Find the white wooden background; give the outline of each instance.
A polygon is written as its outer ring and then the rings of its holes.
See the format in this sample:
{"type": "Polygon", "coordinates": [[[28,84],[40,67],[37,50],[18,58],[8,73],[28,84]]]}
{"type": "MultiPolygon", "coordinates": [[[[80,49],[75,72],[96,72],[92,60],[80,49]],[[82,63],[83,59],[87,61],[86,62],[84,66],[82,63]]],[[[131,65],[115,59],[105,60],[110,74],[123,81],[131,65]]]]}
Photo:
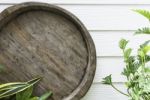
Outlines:
{"type": "MultiPolygon", "coordinates": [[[[118,47],[118,41],[122,38],[126,38],[130,40],[129,46],[136,49],[139,43],[140,43],[149,38],[149,36],[142,36],[144,35],[137,36],[133,36],[134,31],[138,28],[140,27],[149,25],[148,21],[146,19],[132,11],[130,10],[135,9],[149,9],[150,11],[150,0],[34,0],[37,1],[45,2],[57,5],[68,10],[77,16],[85,25],[89,31],[95,43],[97,52],[97,68],[95,78],[91,88],[87,94],[82,100],[127,100],[127,98],[113,90],[110,86],[104,85],[101,82],[103,77],[107,75],[112,74],[114,83],[118,88],[124,91],[125,91],[125,86],[124,88],[123,82],[125,82],[125,78],[120,75],[120,74],[123,69],[124,65],[121,53],[118,47]]],[[[1,11],[7,7],[18,3],[30,1],[28,0],[0,0],[0,11],[1,11]]]]}

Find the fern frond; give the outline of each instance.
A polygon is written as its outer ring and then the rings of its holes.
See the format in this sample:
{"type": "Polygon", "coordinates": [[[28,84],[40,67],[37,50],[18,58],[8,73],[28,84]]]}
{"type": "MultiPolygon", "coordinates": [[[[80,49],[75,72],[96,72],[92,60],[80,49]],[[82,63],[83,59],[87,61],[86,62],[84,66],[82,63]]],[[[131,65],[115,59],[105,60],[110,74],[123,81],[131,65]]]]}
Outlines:
{"type": "Polygon", "coordinates": [[[138,9],[136,10],[132,10],[142,15],[148,19],[149,21],[150,19],[150,11],[138,9]]]}
{"type": "Polygon", "coordinates": [[[149,27],[145,27],[140,29],[139,29],[134,33],[137,34],[150,34],[150,28],[149,27]]]}

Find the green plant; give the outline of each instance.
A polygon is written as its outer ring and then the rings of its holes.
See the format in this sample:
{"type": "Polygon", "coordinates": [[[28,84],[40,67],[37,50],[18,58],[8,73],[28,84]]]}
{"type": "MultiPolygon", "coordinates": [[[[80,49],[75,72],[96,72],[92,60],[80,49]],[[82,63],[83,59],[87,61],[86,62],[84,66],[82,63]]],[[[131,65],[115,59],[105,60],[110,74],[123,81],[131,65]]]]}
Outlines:
{"type": "Polygon", "coordinates": [[[32,97],[33,85],[40,81],[41,78],[35,78],[27,82],[16,82],[1,84],[0,87],[0,99],[5,99],[12,100],[16,99],[14,100],[47,100],[49,96],[53,95],[52,94],[52,92],[50,92],[50,91],[46,93],[40,97],[34,96],[36,97],[32,97]],[[15,98],[14,96],[15,94],[15,98]]]}
{"type": "Polygon", "coordinates": [[[42,95],[41,97],[33,96],[32,95],[33,90],[33,86],[32,86],[28,88],[24,91],[20,92],[16,94],[16,100],[47,100],[52,94],[52,92],[50,91],[42,95]]]}
{"type": "MultiPolygon", "coordinates": [[[[116,88],[113,84],[112,80],[111,75],[108,76],[103,79],[103,83],[109,85],[110,85],[116,90],[122,94],[129,97],[130,100],[150,100],[150,66],[147,64],[150,60],[150,54],[149,56],[150,48],[150,44],[149,46],[150,40],[147,41],[139,46],[139,49],[137,51],[137,55],[133,56],[131,54],[132,50],[131,48],[127,48],[127,45],[129,41],[124,39],[121,39],[119,43],[119,46],[123,53],[124,61],[126,65],[122,73],[122,75],[123,75],[127,78],[127,82],[125,82],[125,84],[127,88],[127,93],[124,93],[116,88]]],[[[150,12],[145,10],[133,10],[136,12],[142,15],[150,21],[150,12]]],[[[135,33],[136,34],[150,34],[150,29],[149,27],[145,27],[145,28],[138,29],[135,33]]]]}

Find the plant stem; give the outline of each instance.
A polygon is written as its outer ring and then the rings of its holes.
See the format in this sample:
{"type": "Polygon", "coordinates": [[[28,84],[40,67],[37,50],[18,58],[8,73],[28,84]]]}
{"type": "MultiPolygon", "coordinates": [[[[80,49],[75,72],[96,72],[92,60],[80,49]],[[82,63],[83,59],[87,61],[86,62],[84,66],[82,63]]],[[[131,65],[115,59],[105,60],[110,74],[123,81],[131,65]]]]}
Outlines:
{"type": "MultiPolygon", "coordinates": [[[[123,55],[124,61],[126,65],[126,69],[127,68],[129,67],[129,63],[128,63],[126,58],[125,57],[125,50],[123,48],[123,55]]],[[[128,79],[128,76],[125,77],[128,79]]]]}
{"type": "Polygon", "coordinates": [[[115,90],[124,95],[129,97],[129,95],[123,92],[118,89],[112,84],[111,85],[115,90]]]}
{"type": "Polygon", "coordinates": [[[145,54],[143,58],[142,56],[141,58],[142,63],[141,61],[142,64],[142,75],[144,73],[145,65],[145,54]]]}

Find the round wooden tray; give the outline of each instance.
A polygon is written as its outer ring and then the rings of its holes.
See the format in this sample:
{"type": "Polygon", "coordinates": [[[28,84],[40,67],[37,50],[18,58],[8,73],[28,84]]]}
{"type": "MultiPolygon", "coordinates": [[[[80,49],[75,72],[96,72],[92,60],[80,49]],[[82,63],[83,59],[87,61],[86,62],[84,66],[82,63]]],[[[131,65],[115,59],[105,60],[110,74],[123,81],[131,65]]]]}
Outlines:
{"type": "Polygon", "coordinates": [[[82,98],[88,90],[92,82],[95,73],[96,65],[96,53],[94,44],[87,30],[81,22],[74,15],[67,11],[59,7],[43,3],[27,2],[29,3],[24,3],[13,6],[6,9],[0,14],[0,64],[4,66],[5,70],[0,73],[0,81],[2,82],[25,81],[29,80],[35,77],[40,76],[44,77],[38,85],[35,92],[36,95],[40,95],[46,91],[51,89],[53,92],[53,97],[49,100],[80,100],[81,96],[82,98]]]}

